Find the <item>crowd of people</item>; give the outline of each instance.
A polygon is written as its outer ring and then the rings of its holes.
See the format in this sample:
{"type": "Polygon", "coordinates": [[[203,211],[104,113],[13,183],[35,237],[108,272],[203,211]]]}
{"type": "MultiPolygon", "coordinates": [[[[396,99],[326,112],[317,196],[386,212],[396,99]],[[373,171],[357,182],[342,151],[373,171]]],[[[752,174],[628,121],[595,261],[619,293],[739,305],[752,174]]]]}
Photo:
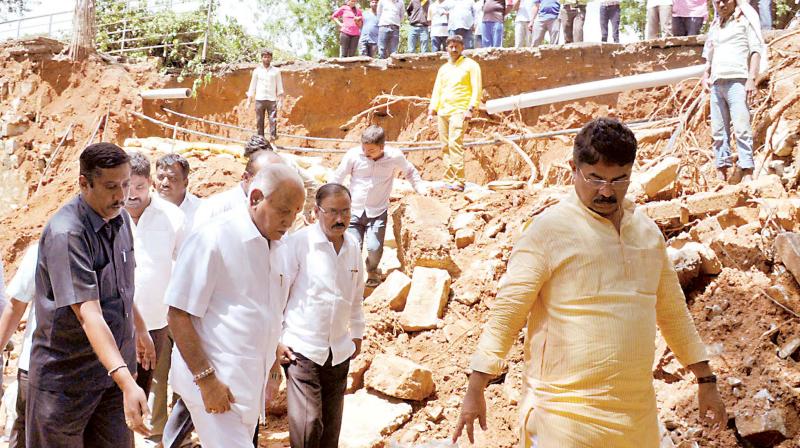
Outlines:
{"type": "MultiPolygon", "coordinates": [[[[10,300],[0,316],[0,346],[8,342],[32,302],[18,366],[17,412],[10,447],[133,447],[133,430],[142,433],[153,446],[180,447],[194,429],[206,447],[250,447],[257,443],[259,421],[285,375],[291,447],[338,447],[349,362],[360,355],[366,326],[362,303],[365,289],[378,286],[383,277],[379,269],[394,178],[402,172],[418,194],[428,195],[432,187],[398,149],[387,146],[384,129],[373,125],[363,131],[360,144],[346,152],[327,184],[321,185],[288,158],[277,154],[264,135],[264,113],[275,110],[283,96],[280,71],[271,66],[271,53],[266,50],[248,91],[260,120],[260,132],[245,145],[242,180],[227,190],[202,200],[189,190],[190,163],[180,154],[165,154],[153,162],[142,152],[126,152],[112,143],[91,144],[80,153],[79,193],[58,210],[23,256],[16,274],[5,290],[10,300]]],[[[699,409],[704,419],[709,410],[719,429],[724,428],[725,412],[704,346],[694,327],[662,236],[653,222],[625,198],[637,152],[636,136],[618,120],[602,118],[588,122],[576,137],[572,159],[575,192],[522,229],[471,364],[472,372],[453,439],[473,435],[475,419],[486,430],[485,386],[503,370],[504,359],[522,327],[528,326],[526,342],[537,367],[528,367],[523,412],[522,443],[546,446],[657,446],[659,436],[651,373],[656,323],[676,357],[697,376],[699,409]]],[[[716,166],[721,181],[746,181],[753,168],[749,109],[764,48],[757,13],[748,4],[735,0],[714,0],[718,18],[712,24],[704,53],[708,69],[703,81],[711,93],[711,117],[716,166]],[[737,167],[732,173],[731,127],[737,132],[737,167]]],[[[463,55],[471,29],[443,38],[449,60],[438,70],[427,115],[436,121],[445,165],[443,188],[465,190],[463,136],[479,104],[482,80],[479,62],[463,55]]],[[[270,135],[276,137],[275,113],[270,112],[270,135]]]]}
{"type": "MultiPolygon", "coordinates": [[[[368,10],[361,10],[358,0],[349,0],[330,16],[338,27],[340,34],[340,57],[364,56],[385,58],[398,51],[401,27],[407,20],[408,26],[406,53],[444,51],[444,41],[448,35],[461,35],[467,49],[487,47],[504,47],[505,21],[513,14],[513,39],[515,47],[536,47],[546,42],[551,44],[583,42],[588,0],[409,0],[407,5],[401,0],[370,0],[368,10]]],[[[645,35],[647,39],[674,36],[699,35],[708,18],[709,0],[647,0],[644,6],[646,13],[645,35]]],[[[620,42],[621,0],[599,0],[599,25],[602,42],[620,42]]],[[[752,5],[759,15],[760,27],[765,30],[772,28],[772,0],[758,0],[752,5]]]]}

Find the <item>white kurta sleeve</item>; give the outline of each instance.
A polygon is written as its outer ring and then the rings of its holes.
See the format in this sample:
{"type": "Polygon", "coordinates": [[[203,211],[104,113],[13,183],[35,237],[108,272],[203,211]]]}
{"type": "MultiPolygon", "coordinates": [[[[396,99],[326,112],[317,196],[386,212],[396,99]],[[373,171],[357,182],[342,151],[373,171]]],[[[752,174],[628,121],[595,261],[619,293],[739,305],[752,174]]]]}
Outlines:
{"type": "Polygon", "coordinates": [[[215,234],[207,232],[195,232],[187,239],[178,256],[165,297],[166,304],[198,317],[203,317],[208,308],[218,274],[222,276],[223,264],[220,253],[216,247],[215,234]]]}

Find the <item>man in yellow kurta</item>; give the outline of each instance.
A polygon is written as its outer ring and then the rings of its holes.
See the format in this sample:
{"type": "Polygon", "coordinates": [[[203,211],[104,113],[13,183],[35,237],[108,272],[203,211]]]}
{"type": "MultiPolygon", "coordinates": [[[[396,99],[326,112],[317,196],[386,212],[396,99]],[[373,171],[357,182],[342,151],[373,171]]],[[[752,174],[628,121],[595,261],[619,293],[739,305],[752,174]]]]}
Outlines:
{"type": "Polygon", "coordinates": [[[439,140],[442,146],[443,160],[446,168],[444,179],[451,189],[463,191],[465,182],[463,137],[465,132],[465,122],[471,119],[480,101],[481,85],[481,71],[477,62],[462,55],[465,45],[460,35],[449,36],[446,42],[449,61],[439,69],[431,97],[429,109],[429,118],[432,122],[434,116],[438,116],[438,126],[439,140]]]}
{"type": "Polygon", "coordinates": [[[667,256],[665,242],[657,226],[642,211],[624,199],[629,183],[637,145],[634,135],[623,123],[602,117],[589,122],[576,137],[571,165],[574,172],[575,191],[532,221],[514,247],[494,305],[471,362],[472,373],[453,441],[459,438],[465,426],[472,441],[474,419],[486,430],[486,410],[483,392],[489,380],[501,372],[504,358],[527,320],[525,394],[521,409],[521,447],[531,447],[536,439],[538,448],[656,448],[660,445],[652,370],[655,348],[656,324],[679,361],[693,372],[699,384],[698,395],[701,418],[711,418],[706,413],[711,410],[714,422],[722,428],[727,418],[705,350],[689,314],[677,277],[667,256]]]}

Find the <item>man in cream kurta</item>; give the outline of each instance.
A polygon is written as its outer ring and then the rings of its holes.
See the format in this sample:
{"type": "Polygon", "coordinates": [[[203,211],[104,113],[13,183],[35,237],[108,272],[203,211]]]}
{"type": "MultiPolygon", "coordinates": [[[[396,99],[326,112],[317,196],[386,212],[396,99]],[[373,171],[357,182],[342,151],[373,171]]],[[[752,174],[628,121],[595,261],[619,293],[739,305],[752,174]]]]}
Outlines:
{"type": "Polygon", "coordinates": [[[628,128],[613,119],[597,119],[586,125],[576,139],[573,161],[576,190],[532,221],[516,243],[489,318],[470,364],[473,371],[455,437],[459,437],[464,426],[472,439],[472,422],[477,417],[485,430],[485,404],[482,393],[489,379],[501,373],[505,356],[527,320],[525,394],[522,407],[522,446],[530,447],[536,439],[539,448],[581,447],[654,448],[659,446],[656,402],[651,373],[655,349],[656,324],[678,359],[698,376],[700,411],[712,410],[719,425],[727,418],[707,362],[707,355],[686,307],[684,296],[666,252],[665,242],[657,226],[643,212],[624,199],[636,150],[636,140],[628,128]]]}
{"type": "Polygon", "coordinates": [[[214,219],[190,235],[180,253],[165,299],[170,308],[168,320],[178,350],[173,352],[170,382],[185,402],[203,445],[210,447],[251,447],[253,435],[264,404],[267,373],[273,366],[280,333],[284,300],[269,287],[280,283],[271,277],[271,255],[282,236],[287,232],[305,201],[302,180],[286,165],[268,165],[256,176],[250,188],[249,207],[238,207],[214,219]]]}

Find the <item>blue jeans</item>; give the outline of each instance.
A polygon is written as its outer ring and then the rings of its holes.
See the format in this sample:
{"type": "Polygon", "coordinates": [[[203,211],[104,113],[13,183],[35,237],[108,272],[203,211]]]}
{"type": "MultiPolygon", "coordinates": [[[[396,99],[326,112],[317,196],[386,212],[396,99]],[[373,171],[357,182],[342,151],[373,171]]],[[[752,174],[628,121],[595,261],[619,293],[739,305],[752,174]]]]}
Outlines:
{"type": "Polygon", "coordinates": [[[451,36],[458,35],[462,37],[465,45],[465,49],[473,49],[473,34],[471,29],[466,29],[458,28],[460,29],[450,30],[449,32],[451,36]]]}
{"type": "Polygon", "coordinates": [[[731,124],[736,134],[737,150],[738,158],[737,165],[744,170],[754,168],[753,153],[753,140],[749,109],[746,100],[745,79],[721,79],[715,81],[711,88],[711,108],[710,112],[713,147],[716,159],[715,164],[717,168],[731,167],[731,150],[730,146],[731,124]]]}
{"type": "Polygon", "coordinates": [[[382,256],[388,214],[388,210],[376,217],[369,218],[364,210],[360,216],[352,215],[347,231],[357,238],[358,242],[362,247],[366,243],[367,250],[366,269],[368,274],[377,272],[377,269],[382,256]]]}
{"type": "Polygon", "coordinates": [[[760,19],[760,23],[762,30],[771,30],[772,28],[771,0],[759,0],[758,5],[758,10],[760,19]]]}
{"type": "Polygon", "coordinates": [[[504,22],[483,22],[482,24],[482,37],[481,46],[482,48],[497,47],[503,47],[504,22]]]}
{"type": "Polygon", "coordinates": [[[384,59],[397,51],[399,44],[399,40],[400,36],[399,31],[399,27],[393,25],[389,26],[380,26],[379,31],[378,46],[379,58],[384,59]]]}
{"type": "Polygon", "coordinates": [[[414,53],[418,44],[420,49],[420,53],[426,53],[430,51],[430,36],[428,26],[424,25],[412,25],[408,37],[407,53],[414,53]]]}
{"type": "Polygon", "coordinates": [[[432,47],[434,52],[446,51],[446,44],[447,36],[433,36],[432,39],[432,47]]]}

